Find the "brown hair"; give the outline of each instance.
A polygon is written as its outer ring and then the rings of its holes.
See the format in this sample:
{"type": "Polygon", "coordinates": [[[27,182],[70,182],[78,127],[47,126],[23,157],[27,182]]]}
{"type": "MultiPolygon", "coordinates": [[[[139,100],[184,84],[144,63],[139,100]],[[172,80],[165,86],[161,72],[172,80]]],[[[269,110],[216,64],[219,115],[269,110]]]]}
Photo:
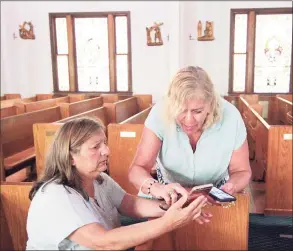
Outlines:
{"type": "MultiPolygon", "coordinates": [[[[88,201],[89,197],[82,187],[81,178],[77,171],[76,167],[71,164],[72,160],[71,153],[75,154],[79,152],[82,145],[98,130],[105,130],[104,126],[100,120],[87,117],[82,117],[80,118],[72,119],[62,125],[60,129],[57,132],[55,136],[46,158],[45,168],[42,176],[39,181],[36,182],[30,192],[29,197],[32,200],[34,196],[40,187],[45,184],[42,189],[49,183],[53,181],[64,186],[72,188],[78,192],[88,201]]],[[[102,183],[102,178],[100,175],[97,180],[102,183]]]]}

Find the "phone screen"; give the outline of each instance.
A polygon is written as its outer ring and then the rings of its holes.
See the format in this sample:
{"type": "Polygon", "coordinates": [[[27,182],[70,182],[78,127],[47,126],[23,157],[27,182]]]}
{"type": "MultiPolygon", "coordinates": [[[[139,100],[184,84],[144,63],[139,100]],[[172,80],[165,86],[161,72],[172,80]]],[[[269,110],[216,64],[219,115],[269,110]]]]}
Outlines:
{"type": "Polygon", "coordinates": [[[236,199],[235,197],[227,193],[222,190],[215,187],[212,187],[212,188],[209,193],[210,196],[216,200],[220,202],[228,202],[235,201],[236,199]]]}

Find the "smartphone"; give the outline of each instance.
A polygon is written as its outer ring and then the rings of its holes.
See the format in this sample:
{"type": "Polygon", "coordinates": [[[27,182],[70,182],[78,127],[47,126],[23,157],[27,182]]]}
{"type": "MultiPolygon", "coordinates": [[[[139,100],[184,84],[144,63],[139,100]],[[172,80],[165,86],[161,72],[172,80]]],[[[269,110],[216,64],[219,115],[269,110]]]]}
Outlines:
{"type": "Polygon", "coordinates": [[[213,188],[209,191],[208,195],[212,197],[215,200],[221,202],[229,202],[236,201],[236,198],[233,196],[227,193],[222,190],[215,187],[211,187],[213,188]]]}
{"type": "MultiPolygon", "coordinates": [[[[193,193],[205,191],[207,191],[207,193],[212,189],[213,185],[214,184],[204,184],[206,185],[201,185],[193,187],[190,191],[189,194],[190,197],[189,198],[183,206],[183,208],[189,205],[196,197],[194,197],[193,193]]],[[[165,201],[161,202],[160,205],[159,205],[161,209],[167,211],[170,206],[166,204],[166,202],[165,201]]],[[[179,193],[178,197],[178,201],[181,197],[181,196],[179,193]]]]}
{"type": "Polygon", "coordinates": [[[194,192],[205,191],[210,191],[212,189],[213,185],[214,184],[204,184],[206,185],[201,185],[193,187],[189,193],[190,195],[194,192]]]}

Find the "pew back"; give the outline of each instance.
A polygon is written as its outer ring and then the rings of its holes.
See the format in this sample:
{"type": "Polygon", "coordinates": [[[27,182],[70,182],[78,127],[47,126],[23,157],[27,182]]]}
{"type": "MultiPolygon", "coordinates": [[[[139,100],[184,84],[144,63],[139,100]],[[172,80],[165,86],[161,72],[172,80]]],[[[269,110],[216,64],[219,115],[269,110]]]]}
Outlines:
{"type": "Polygon", "coordinates": [[[135,96],[113,103],[104,103],[105,108],[106,107],[109,120],[109,123],[119,123],[136,114],[139,112],[144,110],[152,105],[152,96],[150,95],[135,95],[135,96]]]}
{"type": "Polygon", "coordinates": [[[6,250],[25,250],[26,246],[27,237],[26,228],[26,224],[28,212],[30,201],[28,197],[29,192],[32,186],[32,183],[15,183],[1,182],[1,187],[0,191],[1,195],[1,206],[3,210],[3,213],[1,213],[1,222],[7,223],[6,226],[1,224],[1,228],[7,227],[7,229],[2,229],[5,231],[1,231],[1,244],[2,242],[6,243],[6,250]]]}
{"type": "Polygon", "coordinates": [[[39,111],[22,114],[16,116],[5,118],[1,120],[1,143],[3,146],[3,153],[4,157],[6,157],[23,150],[33,146],[33,124],[36,123],[53,122],[61,119],[60,107],[54,107],[48,109],[39,111]]]}
{"type": "Polygon", "coordinates": [[[289,125],[291,124],[292,126],[292,101],[288,101],[288,100],[281,97],[277,97],[276,99],[277,101],[278,117],[278,122],[279,120],[280,124],[289,125]],[[291,118],[290,116],[291,114],[291,118]]]}
{"type": "Polygon", "coordinates": [[[43,100],[35,102],[33,102],[25,104],[25,112],[31,112],[41,110],[52,107],[57,106],[57,104],[64,103],[68,103],[69,101],[69,97],[67,96],[65,97],[63,97],[51,99],[43,100]]]}
{"type": "Polygon", "coordinates": [[[4,94],[4,99],[8,100],[13,99],[21,99],[21,95],[19,94],[4,94]]]}
{"type": "Polygon", "coordinates": [[[224,208],[217,206],[212,206],[204,208],[203,211],[212,212],[213,217],[210,223],[201,225],[195,222],[193,222],[181,228],[177,229],[145,244],[137,246],[135,250],[248,250],[248,226],[249,222],[248,207],[248,202],[249,198],[248,194],[237,194],[236,196],[237,200],[234,207],[233,205],[229,208],[224,208]]]}
{"type": "Polygon", "coordinates": [[[36,167],[37,177],[41,177],[40,176],[44,168],[45,164],[46,155],[51,144],[54,138],[54,136],[58,129],[61,127],[62,123],[35,123],[33,126],[34,144],[36,156],[36,167]]]}
{"type": "Polygon", "coordinates": [[[102,106],[103,104],[103,99],[100,97],[96,97],[98,98],[87,99],[72,103],[65,103],[59,104],[61,110],[62,118],[66,118],[81,113],[91,110],[95,109],[102,106]]]}
{"type": "Polygon", "coordinates": [[[20,99],[11,99],[7,100],[2,100],[1,103],[1,109],[13,106],[15,105],[15,102],[22,102],[22,100],[20,99]]]}
{"type": "MultiPolygon", "coordinates": [[[[255,161],[253,166],[252,164],[253,178],[256,179],[265,179],[266,184],[265,215],[292,215],[292,126],[279,124],[275,121],[265,120],[260,114],[261,110],[258,110],[256,105],[247,105],[247,102],[241,97],[239,98],[243,110],[242,114],[245,122],[249,120],[246,124],[249,135],[253,131],[252,137],[255,143],[255,161]],[[275,124],[271,124],[272,121],[275,124]]],[[[276,97],[277,103],[279,98],[283,102],[280,97],[276,97]]]]}
{"type": "Polygon", "coordinates": [[[268,142],[267,166],[266,173],[266,199],[265,214],[270,215],[285,215],[292,216],[292,132],[292,126],[285,125],[283,126],[273,126],[269,129],[268,142]]]}
{"type": "Polygon", "coordinates": [[[144,124],[144,123],[150,112],[152,108],[153,107],[150,107],[136,114],[121,122],[119,123],[122,124],[144,124]]]}
{"type": "Polygon", "coordinates": [[[109,163],[109,173],[112,178],[124,189],[129,193],[135,195],[138,193],[138,190],[129,182],[128,175],[129,168],[136,152],[138,144],[140,140],[144,125],[142,124],[108,124],[108,145],[110,150],[109,163]]]}

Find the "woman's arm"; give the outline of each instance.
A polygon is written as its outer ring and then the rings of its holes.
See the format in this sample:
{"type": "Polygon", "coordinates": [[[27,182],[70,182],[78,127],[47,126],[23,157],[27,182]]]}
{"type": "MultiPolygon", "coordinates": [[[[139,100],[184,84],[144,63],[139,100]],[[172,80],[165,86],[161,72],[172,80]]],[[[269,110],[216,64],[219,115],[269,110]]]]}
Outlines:
{"type": "Polygon", "coordinates": [[[160,217],[164,215],[165,211],[160,208],[159,205],[161,202],[157,200],[146,199],[128,194],[125,194],[125,195],[119,208],[119,212],[124,215],[132,217],[143,218],[156,217],[160,217]]]}
{"type": "Polygon", "coordinates": [[[135,156],[130,168],[129,175],[129,181],[139,190],[141,187],[141,191],[146,194],[148,194],[149,190],[152,196],[159,197],[164,199],[168,205],[172,204],[177,201],[178,194],[187,196],[188,193],[180,184],[176,183],[165,185],[158,183],[153,183],[150,173],[151,168],[155,165],[156,159],[162,145],[162,143],[158,137],[148,128],[144,127],[141,139],[135,156]]]}
{"type": "MultiPolygon", "coordinates": [[[[133,247],[146,242],[174,229],[181,227],[202,216],[201,209],[207,202],[203,195],[191,203],[188,207],[182,208],[188,197],[183,197],[174,204],[170,208],[162,217],[149,221],[126,226],[119,227],[111,230],[107,230],[97,223],[92,223],[81,227],[74,231],[68,238],[74,242],[86,247],[93,249],[104,250],[125,250],[128,248],[133,247]]],[[[209,222],[210,214],[204,214],[204,222],[209,222]]]]}
{"type": "MultiPolygon", "coordinates": [[[[151,168],[155,165],[156,159],[161,147],[162,143],[158,137],[148,128],[144,127],[139,145],[138,146],[136,154],[132,163],[129,170],[129,179],[132,184],[139,190],[143,182],[148,178],[153,178],[150,174],[151,168]]],[[[142,187],[142,191],[147,194],[147,184],[142,187]]]]}
{"type": "Polygon", "coordinates": [[[245,188],[246,188],[248,184],[251,177],[251,169],[249,161],[249,157],[248,144],[246,139],[243,144],[237,149],[233,151],[229,166],[229,175],[230,177],[226,184],[225,184],[220,188],[227,192],[233,194],[241,191],[245,188]]]}

